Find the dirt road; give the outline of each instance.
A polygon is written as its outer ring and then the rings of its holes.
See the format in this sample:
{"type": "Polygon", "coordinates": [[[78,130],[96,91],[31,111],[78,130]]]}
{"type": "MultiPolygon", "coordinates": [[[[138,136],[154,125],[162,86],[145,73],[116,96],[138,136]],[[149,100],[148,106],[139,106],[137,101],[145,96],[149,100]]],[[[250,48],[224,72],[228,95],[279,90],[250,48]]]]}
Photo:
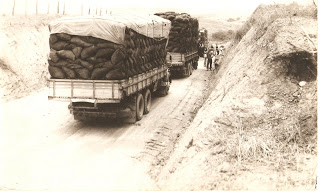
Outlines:
{"type": "Polygon", "coordinates": [[[47,88],[24,98],[1,104],[0,163],[0,189],[33,190],[157,190],[158,188],[154,180],[174,149],[174,145],[185,131],[207,94],[209,77],[212,73],[203,68],[202,60],[199,60],[199,69],[193,72],[192,76],[188,78],[174,79],[168,95],[164,97],[153,98],[151,113],[144,116],[142,120],[132,125],[121,125],[112,123],[80,122],[74,120],[67,107],[68,103],[47,100],[47,88]]]}

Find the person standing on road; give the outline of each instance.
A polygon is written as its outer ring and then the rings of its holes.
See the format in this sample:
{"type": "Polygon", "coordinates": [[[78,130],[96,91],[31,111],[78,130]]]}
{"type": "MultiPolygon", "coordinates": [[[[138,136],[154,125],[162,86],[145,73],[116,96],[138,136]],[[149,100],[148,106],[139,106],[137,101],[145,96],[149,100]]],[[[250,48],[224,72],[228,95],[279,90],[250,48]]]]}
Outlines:
{"type": "Polygon", "coordinates": [[[218,67],[219,64],[221,59],[222,53],[222,49],[220,45],[219,48],[217,44],[216,51],[216,55],[214,61],[213,59],[213,64],[215,68],[218,67]]]}
{"type": "Polygon", "coordinates": [[[219,48],[217,43],[216,46],[216,55],[219,55],[219,48]]]}
{"type": "Polygon", "coordinates": [[[207,65],[207,49],[208,48],[204,47],[204,55],[203,53],[204,59],[204,67],[208,66],[207,65]]]}
{"type": "Polygon", "coordinates": [[[208,51],[207,55],[208,61],[207,66],[207,70],[210,70],[208,69],[212,70],[212,60],[214,56],[214,49],[212,44],[211,47],[208,51]]]}

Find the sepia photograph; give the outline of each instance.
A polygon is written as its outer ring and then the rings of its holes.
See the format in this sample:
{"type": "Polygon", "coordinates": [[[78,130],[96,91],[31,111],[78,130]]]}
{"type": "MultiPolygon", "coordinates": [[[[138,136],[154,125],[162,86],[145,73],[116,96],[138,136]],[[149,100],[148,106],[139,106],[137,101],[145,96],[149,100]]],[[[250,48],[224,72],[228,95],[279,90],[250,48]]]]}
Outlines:
{"type": "Polygon", "coordinates": [[[318,0],[200,0],[194,1],[170,0],[0,0],[0,191],[218,191],[318,191],[318,156],[317,95],[318,0]]]}

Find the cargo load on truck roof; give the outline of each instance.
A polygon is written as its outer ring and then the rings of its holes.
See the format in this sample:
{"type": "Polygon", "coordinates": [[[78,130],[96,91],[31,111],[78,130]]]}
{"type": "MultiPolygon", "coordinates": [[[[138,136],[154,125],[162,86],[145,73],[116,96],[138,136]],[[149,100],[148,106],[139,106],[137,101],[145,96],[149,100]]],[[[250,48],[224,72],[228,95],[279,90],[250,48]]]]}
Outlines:
{"type": "Polygon", "coordinates": [[[105,16],[68,17],[57,19],[49,24],[50,34],[49,45],[50,43],[49,72],[52,78],[59,79],[80,79],[103,80],[118,80],[134,76],[148,71],[161,66],[165,64],[166,50],[165,50],[171,26],[170,21],[154,15],[145,16],[129,15],[109,15],[105,16]]]}
{"type": "Polygon", "coordinates": [[[191,52],[198,49],[198,39],[199,33],[198,35],[199,24],[198,20],[196,18],[192,18],[189,14],[185,13],[168,12],[164,12],[162,13],[155,13],[155,15],[159,16],[165,19],[167,19],[171,21],[171,28],[169,36],[169,40],[167,48],[168,53],[169,52],[177,52],[182,53],[191,52]]]}

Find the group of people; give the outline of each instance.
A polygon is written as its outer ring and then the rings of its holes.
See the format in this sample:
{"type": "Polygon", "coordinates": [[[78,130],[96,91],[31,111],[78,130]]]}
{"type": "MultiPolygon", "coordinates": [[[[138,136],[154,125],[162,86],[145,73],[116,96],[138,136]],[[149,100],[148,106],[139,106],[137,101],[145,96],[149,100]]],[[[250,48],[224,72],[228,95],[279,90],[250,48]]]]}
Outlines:
{"type": "Polygon", "coordinates": [[[207,69],[208,70],[214,70],[216,66],[219,63],[217,63],[220,58],[220,56],[222,53],[221,47],[220,49],[217,44],[215,48],[212,44],[210,48],[206,50],[206,48],[205,47],[204,56],[204,65],[207,69]]]}

